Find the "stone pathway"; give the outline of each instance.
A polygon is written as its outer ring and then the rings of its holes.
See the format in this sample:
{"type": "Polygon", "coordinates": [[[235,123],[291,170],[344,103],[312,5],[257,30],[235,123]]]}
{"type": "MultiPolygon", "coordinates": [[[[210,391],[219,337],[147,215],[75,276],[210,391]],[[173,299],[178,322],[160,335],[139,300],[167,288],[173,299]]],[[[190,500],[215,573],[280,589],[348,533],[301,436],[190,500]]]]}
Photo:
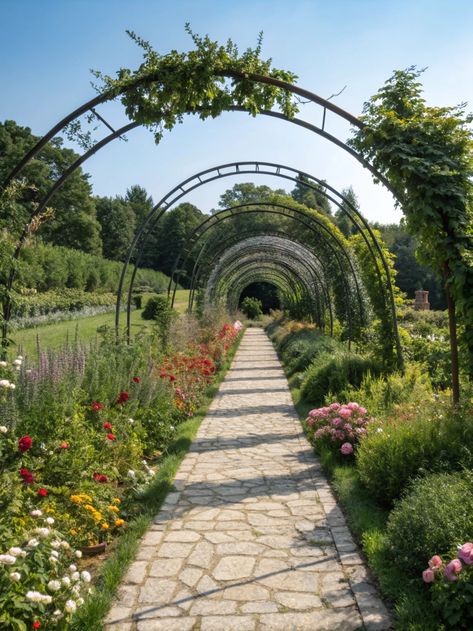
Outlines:
{"type": "Polygon", "coordinates": [[[329,630],[347,631],[366,628],[371,631],[390,629],[390,619],[372,584],[319,464],[301,430],[285,377],[272,345],[262,329],[247,329],[232,366],[176,476],[175,491],[170,493],[142,542],[138,555],[129,569],[106,621],[106,629],[116,631],[270,631],[329,630]]]}

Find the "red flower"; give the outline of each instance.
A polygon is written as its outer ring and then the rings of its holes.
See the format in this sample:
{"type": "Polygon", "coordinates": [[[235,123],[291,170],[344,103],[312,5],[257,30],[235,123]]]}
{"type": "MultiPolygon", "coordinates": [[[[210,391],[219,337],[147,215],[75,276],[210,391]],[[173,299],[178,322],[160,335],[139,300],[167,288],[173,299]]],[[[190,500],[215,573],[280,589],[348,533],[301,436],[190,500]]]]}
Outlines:
{"type": "Polygon", "coordinates": [[[43,487],[38,490],[38,495],[42,497],[46,497],[48,495],[48,491],[44,488],[43,487]]]}
{"type": "Polygon", "coordinates": [[[132,378],[133,382],[138,383],[140,383],[141,379],[140,378],[135,376],[135,377],[132,378]]]}
{"type": "Polygon", "coordinates": [[[103,424],[103,428],[106,429],[110,429],[111,431],[112,427],[112,424],[109,422],[107,422],[103,424]]]}
{"type": "Polygon", "coordinates": [[[174,375],[170,375],[169,378],[169,380],[172,382],[176,380],[174,379],[176,379],[174,375]]]}
{"type": "Polygon", "coordinates": [[[27,469],[23,469],[22,467],[19,472],[20,476],[23,478],[23,482],[26,484],[30,484],[34,482],[34,475],[27,469]]]}
{"type": "Polygon", "coordinates": [[[121,391],[117,400],[117,404],[123,404],[127,402],[129,398],[129,393],[125,391],[121,391]]]}
{"type": "Polygon", "coordinates": [[[65,441],[64,441],[60,444],[60,448],[63,449],[67,449],[69,448],[69,444],[65,441]]]}
{"type": "Polygon", "coordinates": [[[98,402],[93,402],[91,405],[91,409],[94,411],[98,411],[102,409],[103,409],[103,404],[98,402]]]}
{"type": "Polygon", "coordinates": [[[116,440],[116,436],[112,433],[109,433],[106,435],[107,439],[108,439],[112,441],[116,440]]]}
{"type": "Polygon", "coordinates": [[[165,372],[161,372],[160,374],[160,378],[165,378],[167,377],[167,373],[165,372]]]}
{"type": "Polygon", "coordinates": [[[39,629],[41,625],[42,624],[38,621],[35,621],[32,626],[34,630],[35,629],[39,629]]]}
{"type": "Polygon", "coordinates": [[[96,472],[93,475],[94,480],[101,483],[107,483],[108,481],[108,476],[104,475],[106,474],[101,474],[96,472]]]}
{"type": "Polygon", "coordinates": [[[32,446],[33,442],[30,436],[26,435],[26,436],[21,437],[18,442],[19,449],[21,452],[25,452],[29,450],[32,446]]]}

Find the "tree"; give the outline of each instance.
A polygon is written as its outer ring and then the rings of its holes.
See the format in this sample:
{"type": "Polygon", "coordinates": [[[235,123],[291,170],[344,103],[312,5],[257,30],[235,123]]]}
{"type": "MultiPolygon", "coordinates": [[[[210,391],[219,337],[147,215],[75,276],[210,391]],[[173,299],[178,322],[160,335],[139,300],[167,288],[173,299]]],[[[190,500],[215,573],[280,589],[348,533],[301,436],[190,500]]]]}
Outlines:
{"type": "Polygon", "coordinates": [[[135,216],[135,221],[137,230],[153,207],[153,201],[152,197],[148,195],[147,190],[138,185],[133,185],[127,190],[125,195],[122,200],[122,201],[130,206],[135,216]]]}
{"type": "MultiPolygon", "coordinates": [[[[38,235],[46,242],[80,249],[86,252],[97,254],[101,252],[100,226],[96,219],[96,211],[88,176],[79,168],[68,178],[64,184],[54,195],[48,205],[55,213],[42,227],[38,235]]],[[[22,177],[28,186],[24,188],[22,193],[13,205],[9,205],[7,213],[0,217],[0,226],[5,228],[15,235],[19,235],[28,222],[34,207],[34,203],[42,200],[54,182],[79,156],[73,151],[62,147],[62,139],[53,139],[42,149],[37,158],[31,161],[22,171],[22,177]]],[[[19,126],[15,121],[8,120],[0,125],[0,181],[4,179],[23,156],[38,140],[28,127],[19,126]]]]}
{"type": "MultiPolygon", "coordinates": [[[[346,213],[339,207],[335,213],[335,223],[347,239],[352,234],[356,234],[356,229],[346,213]]],[[[359,205],[358,200],[351,186],[350,187],[342,190],[342,194],[352,206],[359,210],[359,205]]],[[[343,209],[346,209],[353,217],[353,212],[348,204],[344,200],[341,205],[343,209]]]]}
{"type": "Polygon", "coordinates": [[[290,193],[294,200],[310,208],[316,209],[327,215],[331,215],[331,207],[327,198],[323,195],[324,187],[317,182],[309,180],[306,176],[299,174],[297,177],[297,181],[295,187],[290,193]],[[304,185],[304,183],[310,183],[315,188],[310,188],[304,185]]]}
{"type": "Polygon", "coordinates": [[[119,198],[101,197],[96,197],[97,217],[102,227],[103,255],[107,259],[123,261],[133,238],[135,231],[135,215],[130,205],[129,205],[119,198]]]}
{"type": "Polygon", "coordinates": [[[254,183],[239,183],[234,185],[231,189],[226,190],[220,197],[219,206],[222,210],[229,207],[253,202],[260,202],[270,200],[275,194],[286,195],[286,192],[282,189],[273,189],[265,185],[256,186],[254,183]]]}

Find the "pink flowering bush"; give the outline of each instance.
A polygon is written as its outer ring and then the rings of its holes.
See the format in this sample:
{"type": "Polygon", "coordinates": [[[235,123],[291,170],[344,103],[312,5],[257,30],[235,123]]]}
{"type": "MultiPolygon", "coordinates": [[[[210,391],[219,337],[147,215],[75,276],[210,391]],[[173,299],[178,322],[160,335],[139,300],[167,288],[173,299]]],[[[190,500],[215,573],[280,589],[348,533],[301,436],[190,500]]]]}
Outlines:
{"type": "Polygon", "coordinates": [[[370,421],[366,409],[353,401],[345,405],[335,402],[327,406],[310,411],[306,420],[306,424],[313,432],[313,437],[316,445],[323,445],[334,451],[341,453],[345,457],[353,455],[358,442],[367,432],[367,426],[370,421]]]}
{"type": "Polygon", "coordinates": [[[473,629],[473,543],[466,542],[458,547],[456,557],[445,563],[439,555],[435,555],[428,561],[428,566],[422,573],[422,579],[427,584],[431,584],[431,592],[433,607],[448,627],[456,629],[473,629]]]}

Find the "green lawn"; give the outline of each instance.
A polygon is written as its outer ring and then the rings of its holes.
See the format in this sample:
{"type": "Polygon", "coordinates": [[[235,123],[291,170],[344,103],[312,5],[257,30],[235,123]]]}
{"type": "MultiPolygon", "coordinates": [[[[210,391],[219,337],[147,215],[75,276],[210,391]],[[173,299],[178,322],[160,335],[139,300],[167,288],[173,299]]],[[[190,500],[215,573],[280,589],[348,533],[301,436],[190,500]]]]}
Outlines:
{"type": "MultiPolygon", "coordinates": [[[[67,339],[71,340],[76,337],[85,342],[92,341],[97,335],[97,328],[106,325],[114,328],[115,312],[51,324],[15,331],[12,336],[15,343],[15,352],[20,345],[25,355],[35,355],[38,338],[41,348],[59,348],[67,339]]],[[[131,315],[131,326],[132,334],[150,326],[150,322],[141,319],[141,310],[134,310],[131,315]]],[[[177,290],[175,308],[179,313],[184,313],[187,308],[189,290],[177,290]]],[[[124,325],[126,318],[126,314],[122,312],[120,322],[124,325]]]]}

